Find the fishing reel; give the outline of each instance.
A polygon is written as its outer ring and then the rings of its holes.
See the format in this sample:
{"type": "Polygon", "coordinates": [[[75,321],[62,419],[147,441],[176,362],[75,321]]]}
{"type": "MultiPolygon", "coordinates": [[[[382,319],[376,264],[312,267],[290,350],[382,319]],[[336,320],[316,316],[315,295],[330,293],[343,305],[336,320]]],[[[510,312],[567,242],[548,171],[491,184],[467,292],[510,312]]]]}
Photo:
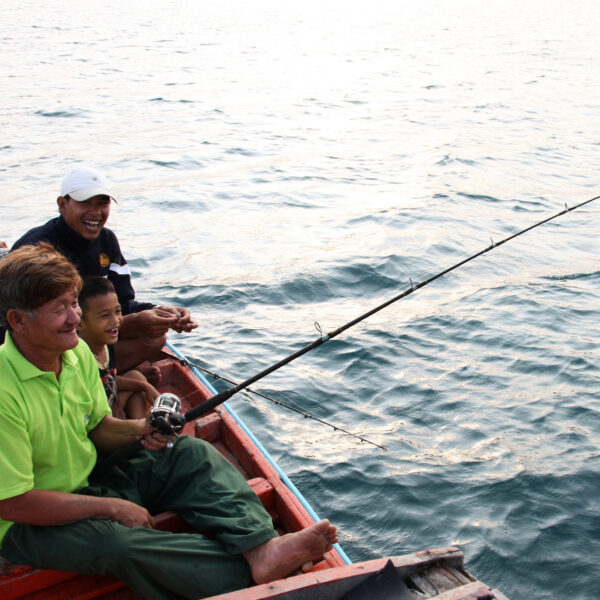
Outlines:
{"type": "MultiPolygon", "coordinates": [[[[170,393],[162,393],[156,398],[150,413],[149,423],[158,432],[166,436],[176,435],[182,430],[185,423],[185,418],[181,413],[182,403],[177,395],[170,393]]],[[[172,441],[167,446],[172,447],[172,441]]]]}

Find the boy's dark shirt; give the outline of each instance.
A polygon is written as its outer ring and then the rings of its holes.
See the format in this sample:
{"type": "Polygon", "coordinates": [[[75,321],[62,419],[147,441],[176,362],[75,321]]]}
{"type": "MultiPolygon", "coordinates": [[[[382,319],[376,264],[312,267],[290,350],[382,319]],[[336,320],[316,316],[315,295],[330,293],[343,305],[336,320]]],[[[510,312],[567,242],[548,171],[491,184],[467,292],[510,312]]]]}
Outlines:
{"type": "Polygon", "coordinates": [[[32,229],[15,242],[11,250],[27,245],[34,245],[42,241],[48,242],[65,255],[77,268],[82,277],[93,275],[105,276],[113,283],[124,315],[133,313],[152,308],[153,304],[136,301],[126,260],[123,256],[116,235],[105,226],[95,240],[88,240],[82,237],[70,228],[61,215],[49,221],[45,224],[32,229]]]}
{"type": "Polygon", "coordinates": [[[108,360],[105,366],[100,365],[97,356],[96,358],[99,368],[100,378],[106,393],[108,402],[113,414],[117,418],[126,418],[123,410],[118,403],[118,391],[116,381],[116,368],[114,347],[108,344],[107,349],[108,360]]]}

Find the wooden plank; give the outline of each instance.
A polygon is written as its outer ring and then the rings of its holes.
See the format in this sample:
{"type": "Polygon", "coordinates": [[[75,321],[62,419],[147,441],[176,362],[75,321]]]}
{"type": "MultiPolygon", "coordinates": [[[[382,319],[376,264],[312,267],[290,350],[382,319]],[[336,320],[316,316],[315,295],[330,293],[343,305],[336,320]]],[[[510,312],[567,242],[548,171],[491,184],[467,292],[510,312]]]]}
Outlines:
{"type": "Polygon", "coordinates": [[[404,578],[409,577],[436,564],[454,568],[463,568],[464,554],[458,548],[449,547],[435,550],[430,550],[394,557],[390,559],[385,558],[332,568],[295,576],[223,595],[216,596],[211,600],[337,600],[356,587],[371,575],[378,572],[384,568],[388,560],[392,561],[398,573],[404,578]]]}

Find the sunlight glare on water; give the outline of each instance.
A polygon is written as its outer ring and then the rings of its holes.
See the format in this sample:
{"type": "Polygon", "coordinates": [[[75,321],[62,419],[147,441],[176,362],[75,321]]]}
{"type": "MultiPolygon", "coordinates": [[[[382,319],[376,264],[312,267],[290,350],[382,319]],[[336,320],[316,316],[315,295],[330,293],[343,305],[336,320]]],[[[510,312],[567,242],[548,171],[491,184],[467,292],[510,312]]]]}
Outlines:
{"type": "MultiPolygon", "coordinates": [[[[0,9],[1,124],[2,238],[12,244],[23,232],[55,215],[60,178],[81,161],[105,172],[118,199],[109,218],[130,264],[139,298],[187,305],[202,325],[193,335],[170,337],[182,352],[239,382],[317,338],[314,321],[327,333],[402,291],[520,229],[598,194],[600,110],[598,31],[600,3],[590,0],[366,2],[188,2],[181,0],[28,3],[6,0],[0,9]]],[[[256,388],[386,447],[387,453],[264,401],[240,395],[230,402],[320,514],[339,525],[342,546],[354,561],[456,544],[464,551],[469,571],[510,598],[591,600],[600,596],[598,469],[599,426],[598,307],[600,230],[597,205],[593,202],[498,248],[391,306],[262,381],[256,388]]]]}

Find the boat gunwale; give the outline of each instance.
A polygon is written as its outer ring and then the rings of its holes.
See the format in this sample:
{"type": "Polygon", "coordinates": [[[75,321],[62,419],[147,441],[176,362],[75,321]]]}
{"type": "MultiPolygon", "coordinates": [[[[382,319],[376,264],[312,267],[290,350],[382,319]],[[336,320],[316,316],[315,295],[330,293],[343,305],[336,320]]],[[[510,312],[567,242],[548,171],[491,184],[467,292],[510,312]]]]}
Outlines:
{"type": "MultiPolygon", "coordinates": [[[[281,481],[285,484],[298,500],[315,522],[319,522],[320,518],[314,509],[271,455],[226,400],[222,405],[246,434],[276,471],[281,481]]],[[[198,369],[191,364],[181,352],[174,347],[171,343],[167,341],[166,346],[179,360],[185,361],[186,365],[194,374],[213,394],[217,394],[216,390],[198,369]]],[[[352,564],[351,560],[347,555],[338,542],[332,546],[341,557],[345,564],[352,564]]]]}

